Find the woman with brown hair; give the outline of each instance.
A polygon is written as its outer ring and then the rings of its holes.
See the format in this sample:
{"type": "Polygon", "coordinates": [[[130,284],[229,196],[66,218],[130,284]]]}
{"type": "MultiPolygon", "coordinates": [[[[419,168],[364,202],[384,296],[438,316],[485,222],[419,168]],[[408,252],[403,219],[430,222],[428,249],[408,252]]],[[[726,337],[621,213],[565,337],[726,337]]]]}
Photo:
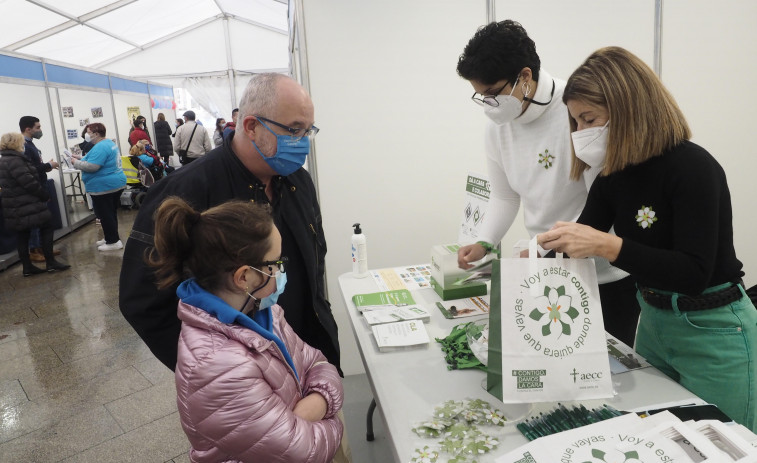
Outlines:
{"type": "Polygon", "coordinates": [[[653,71],[635,55],[617,46],[596,50],[569,78],[563,97],[569,110],[574,152],[572,174],[575,179],[591,168],[599,173],[591,188],[585,207],[576,223],[558,222],[551,230],[537,236],[542,247],[562,251],[575,258],[600,255],[635,278],[638,289],[636,296],[642,310],[634,348],[654,366],[703,399],[718,406],[734,420],[757,432],[757,312],[744,291],[742,266],[734,250],[730,194],[724,170],[710,153],[690,141],[690,129],[676,102],[653,71]],[[616,236],[606,233],[614,225],[616,236]]]}
{"type": "Polygon", "coordinates": [[[0,139],[0,183],[3,219],[6,227],[17,232],[17,251],[23,266],[23,277],[42,273],[67,270],[71,266],[55,260],[53,252],[53,234],[52,215],[47,205],[49,194],[39,181],[37,171],[30,160],[24,154],[24,136],[20,133],[5,133],[0,139]],[[29,253],[29,239],[32,228],[40,228],[41,243],[47,270],[40,269],[32,264],[29,253]]]}

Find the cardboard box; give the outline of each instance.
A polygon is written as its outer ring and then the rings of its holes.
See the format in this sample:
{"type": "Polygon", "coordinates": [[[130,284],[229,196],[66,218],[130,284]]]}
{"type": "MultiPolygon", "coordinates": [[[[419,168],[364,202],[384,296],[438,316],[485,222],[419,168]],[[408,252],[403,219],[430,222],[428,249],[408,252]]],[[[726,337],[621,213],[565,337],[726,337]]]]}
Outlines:
{"type": "Polygon", "coordinates": [[[472,283],[459,286],[451,286],[447,288],[444,288],[439,285],[433,277],[431,277],[430,282],[431,286],[443,301],[461,299],[478,296],[482,296],[487,294],[487,285],[483,282],[472,283]]]}
{"type": "Polygon", "coordinates": [[[481,280],[467,281],[463,281],[472,276],[471,272],[458,268],[457,257],[457,252],[460,246],[457,244],[449,244],[445,245],[436,245],[431,248],[431,285],[440,297],[444,300],[457,299],[478,296],[487,294],[486,282],[481,280]]]}

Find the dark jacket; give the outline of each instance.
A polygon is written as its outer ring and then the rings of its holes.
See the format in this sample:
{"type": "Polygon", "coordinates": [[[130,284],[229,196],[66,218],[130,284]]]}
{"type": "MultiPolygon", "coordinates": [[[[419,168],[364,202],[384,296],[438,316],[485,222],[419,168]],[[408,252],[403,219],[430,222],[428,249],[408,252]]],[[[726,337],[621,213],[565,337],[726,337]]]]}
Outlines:
{"type": "Polygon", "coordinates": [[[0,160],[0,197],[2,201],[2,210],[6,228],[16,231],[21,231],[36,228],[50,221],[52,217],[51,213],[46,204],[49,199],[49,194],[46,187],[39,181],[38,172],[29,159],[22,152],[10,150],[2,150],[0,160]]]}
{"type": "Polygon", "coordinates": [[[39,150],[30,139],[25,139],[25,155],[31,162],[36,171],[36,174],[39,180],[42,184],[46,184],[47,178],[47,172],[52,171],[52,165],[49,163],[44,163],[42,160],[41,153],[39,150]]]}
{"type": "Polygon", "coordinates": [[[84,141],[83,142],[78,144],[82,152],[82,154],[87,154],[94,146],[94,144],[90,142],[84,141]]]}
{"type": "Polygon", "coordinates": [[[167,121],[158,120],[154,124],[154,131],[156,140],[156,144],[158,152],[161,156],[171,156],[173,153],[173,146],[171,141],[172,129],[167,121]]]}
{"type": "MultiPolygon", "coordinates": [[[[160,361],[173,370],[176,364],[177,344],[181,325],[177,317],[176,285],[161,291],[155,289],[154,271],[145,263],[144,257],[153,247],[153,214],[163,199],[172,195],[180,196],[201,211],[230,200],[237,199],[266,203],[265,186],[244,166],[231,149],[231,138],[225,144],[161,180],[151,187],[141,206],[125,248],[121,273],[119,301],[121,312],[160,361]]],[[[314,185],[308,172],[302,168],[288,177],[273,177],[274,198],[272,203],[274,220],[278,228],[289,230],[291,234],[282,232],[282,254],[302,264],[287,267],[288,281],[307,281],[307,288],[288,286],[277,302],[284,308],[286,319],[302,339],[323,352],[329,361],[339,369],[339,354],[337,326],[325,295],[324,279],[326,247],[319,206],[314,185]],[[304,294],[308,295],[306,303],[288,303],[288,301],[301,301],[304,294]],[[292,236],[293,242],[285,237],[292,236]]]]}

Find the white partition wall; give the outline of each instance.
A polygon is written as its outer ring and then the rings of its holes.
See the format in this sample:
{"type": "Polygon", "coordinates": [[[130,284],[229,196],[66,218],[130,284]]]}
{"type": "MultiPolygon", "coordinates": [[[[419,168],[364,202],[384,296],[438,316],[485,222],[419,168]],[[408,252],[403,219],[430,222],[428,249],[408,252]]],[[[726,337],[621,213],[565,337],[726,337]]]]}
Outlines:
{"type": "MultiPolygon", "coordinates": [[[[46,90],[43,83],[36,85],[19,84],[0,81],[0,95],[2,95],[2,104],[4,109],[0,113],[0,133],[19,132],[19,119],[23,116],[33,116],[39,118],[43,137],[38,140],[34,140],[34,144],[39,148],[42,153],[43,161],[47,162],[51,159],[57,159],[55,147],[56,128],[51,119],[48,106],[46,90]]],[[[48,174],[48,178],[55,178],[55,174],[48,174]]]]}
{"type": "MultiPolygon", "coordinates": [[[[71,88],[58,88],[53,90],[55,94],[55,116],[58,128],[56,134],[58,146],[62,149],[73,150],[73,147],[83,142],[82,134],[85,127],[90,123],[103,123],[106,128],[114,126],[114,117],[111,99],[109,91],[104,89],[100,91],[75,89],[71,88]]],[[[92,213],[88,203],[83,196],[71,195],[62,198],[61,208],[66,208],[72,225],[86,218],[92,213]]],[[[79,174],[71,174],[63,172],[62,178],[66,189],[71,193],[79,193],[80,179],[79,174]]]]}
{"type": "Polygon", "coordinates": [[[95,91],[61,88],[57,92],[60,107],[55,107],[60,126],[57,134],[60,147],[70,147],[84,141],[81,135],[85,126],[89,123],[101,123],[111,129],[114,125],[114,116],[110,94],[106,91],[95,91]],[[75,131],[77,136],[72,137],[75,131]]]}
{"type": "Polygon", "coordinates": [[[485,2],[452,0],[357,2],[347,0],[309,1],[303,2],[311,93],[315,106],[316,125],[322,129],[316,139],[317,172],[324,227],[329,248],[327,256],[327,276],[329,295],[340,330],[344,374],[360,373],[362,368],[339,294],[337,276],[351,270],[350,239],[353,223],[360,222],[368,241],[368,263],[372,268],[429,262],[431,245],[456,241],[459,222],[462,216],[463,196],[467,170],[484,170],[483,145],[484,114],[471,100],[472,88],[455,73],[458,56],[477,27],[486,22],[485,2]]]}
{"type": "MultiPolygon", "coordinates": [[[[114,106],[119,146],[122,155],[128,155],[130,147],[128,139],[131,125],[130,107],[138,110],[139,115],[144,116],[147,120],[148,130],[152,139],[153,131],[151,119],[152,115],[150,100],[149,96],[145,93],[119,92],[114,92],[113,95],[114,106]]],[[[116,138],[116,133],[115,128],[108,128],[108,138],[116,138]]]]}
{"type": "MultiPolygon", "coordinates": [[[[316,123],[322,130],[315,141],[315,165],[329,253],[327,257],[328,290],[340,331],[345,374],[363,371],[336,286],[337,275],[350,271],[350,238],[352,222],[360,222],[368,239],[369,266],[375,268],[428,262],[430,245],[456,241],[466,171],[485,169],[482,135],[486,120],[480,108],[469,101],[472,88],[455,74],[457,58],[476,29],[487,22],[488,1],[389,0],[382,2],[354,2],[347,0],[310,0],[302,2],[304,23],[297,28],[307,61],[306,75],[315,105],[316,123]]],[[[662,77],[681,104],[695,133],[694,140],[708,147],[720,159],[729,177],[734,204],[736,249],[745,266],[747,284],[757,280],[757,246],[750,233],[757,221],[747,206],[756,191],[752,177],[757,161],[744,139],[755,119],[750,114],[756,99],[747,82],[755,73],[757,34],[751,25],[757,17],[757,3],[732,1],[716,7],[704,1],[667,1],[662,18],[662,77]]],[[[495,18],[519,20],[535,41],[544,68],[557,77],[566,78],[595,49],[612,44],[628,48],[652,66],[655,60],[656,9],[661,0],[589,0],[582,2],[493,0],[495,18]]],[[[505,249],[527,234],[519,217],[502,243],[505,249]]]]}
{"type": "MultiPolygon", "coordinates": [[[[0,115],[0,134],[12,132],[20,132],[19,119],[24,116],[33,116],[39,118],[43,137],[34,141],[35,146],[40,150],[43,162],[47,162],[58,159],[56,152],[56,125],[50,117],[50,108],[48,104],[47,90],[44,86],[44,82],[25,83],[14,83],[10,80],[6,82],[0,81],[0,93],[4,109],[0,115]]],[[[61,178],[58,171],[54,170],[47,174],[48,179],[54,180],[59,204],[61,208],[61,219],[64,227],[68,224],[62,205],[63,196],[61,178]]],[[[0,261],[4,260],[0,256],[0,261]]]]}
{"type": "Polygon", "coordinates": [[[543,67],[554,76],[566,80],[588,55],[600,47],[613,45],[627,48],[652,66],[654,57],[654,34],[655,0],[583,0],[579,2],[567,2],[563,0],[532,0],[527,2],[508,0],[495,0],[495,12],[497,20],[512,19],[521,23],[534,41],[543,67]]]}
{"type": "Polygon", "coordinates": [[[693,133],[693,141],[701,145],[714,155],[725,170],[730,188],[733,210],[734,239],[737,256],[744,264],[745,282],[752,285],[757,284],[757,244],[754,231],[757,227],[755,200],[757,196],[757,155],[751,141],[757,122],[754,112],[757,105],[757,94],[754,90],[754,78],[757,73],[757,2],[748,1],[708,2],[701,0],[665,1],[663,16],[662,79],[674,95],[686,116],[693,133]]]}

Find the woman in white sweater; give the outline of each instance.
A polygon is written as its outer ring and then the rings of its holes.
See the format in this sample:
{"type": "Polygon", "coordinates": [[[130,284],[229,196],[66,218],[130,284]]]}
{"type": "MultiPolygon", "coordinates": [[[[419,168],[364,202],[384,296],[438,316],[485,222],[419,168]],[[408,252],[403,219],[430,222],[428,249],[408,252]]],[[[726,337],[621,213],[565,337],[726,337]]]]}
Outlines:
{"type": "MultiPolygon", "coordinates": [[[[520,24],[509,19],[481,27],[466,46],[457,66],[458,74],[470,82],[474,90],[473,100],[482,106],[490,121],[486,126],[485,145],[491,192],[478,243],[461,247],[457,255],[460,268],[469,268],[471,263],[483,258],[504,236],[512,224],[522,203],[524,208],[524,223],[530,237],[546,231],[557,221],[574,221],[583,209],[592,178],[582,181],[571,181],[571,143],[568,111],[562,100],[565,81],[554,78],[543,70],[534,43],[520,24]]],[[[605,259],[595,259],[600,287],[600,296],[606,330],[628,345],[633,346],[640,308],[635,301],[635,284],[628,274],[612,266],[605,259]]]]}

